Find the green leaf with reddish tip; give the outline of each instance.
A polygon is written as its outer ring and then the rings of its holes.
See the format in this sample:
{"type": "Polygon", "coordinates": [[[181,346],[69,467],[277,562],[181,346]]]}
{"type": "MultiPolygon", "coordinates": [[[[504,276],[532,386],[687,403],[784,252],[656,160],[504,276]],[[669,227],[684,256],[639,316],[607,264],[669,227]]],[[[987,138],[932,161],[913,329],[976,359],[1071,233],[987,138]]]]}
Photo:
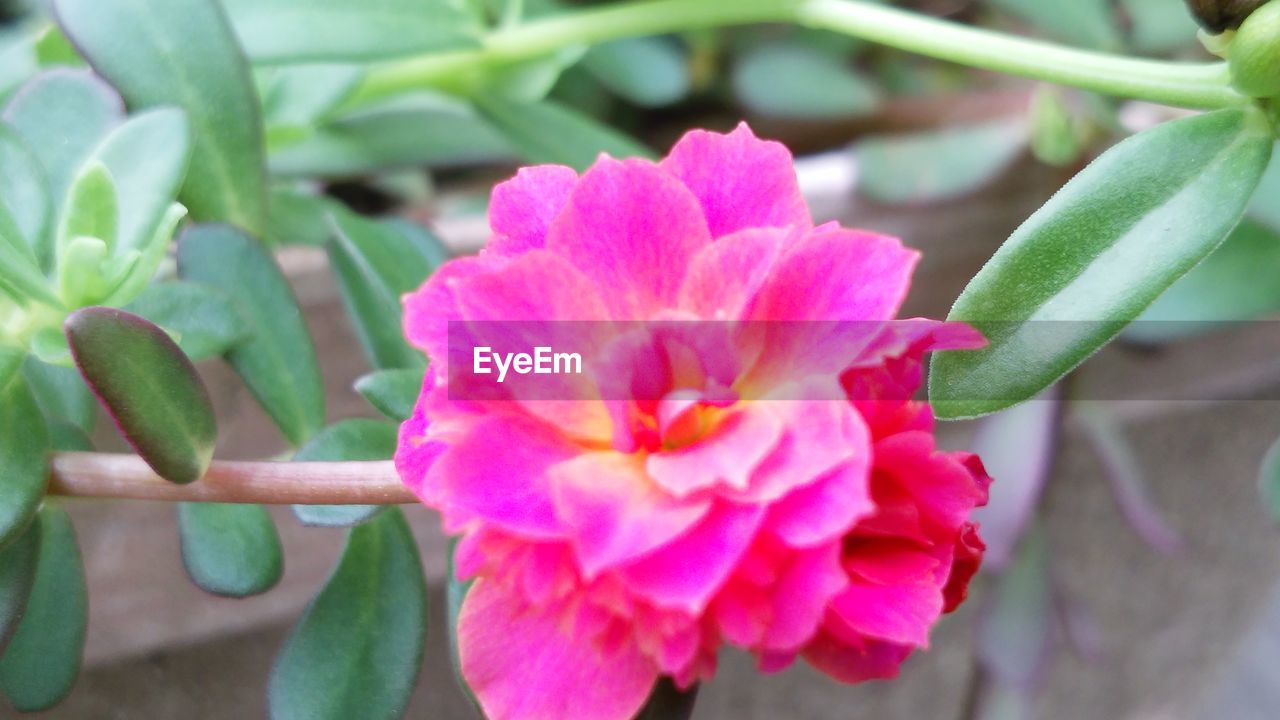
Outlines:
{"type": "Polygon", "coordinates": [[[228,295],[215,287],[198,283],[176,281],[153,284],[124,308],[149,320],[171,334],[184,353],[194,362],[221,356],[237,345],[248,340],[250,336],[246,329],[238,307],[228,295]]]}
{"type": "Polygon", "coordinates": [[[255,233],[262,231],[266,218],[266,181],[260,109],[249,68],[220,4],[206,0],[167,0],[163,2],[101,2],[97,0],[55,0],[54,7],[60,26],[97,72],[110,81],[134,110],[162,106],[178,106],[188,114],[194,143],[181,198],[195,220],[230,222],[255,233]]]}
{"type": "Polygon", "coordinates": [[[79,310],[68,317],[63,327],[78,368],[106,411],[111,415],[122,435],[157,474],[174,483],[188,483],[199,479],[208,467],[217,437],[217,427],[210,398],[192,363],[165,332],[142,317],[113,308],[92,307],[79,310]]]}
{"type": "Polygon", "coordinates": [[[411,416],[419,393],[422,387],[424,371],[411,369],[381,370],[363,376],[356,381],[354,387],[373,407],[386,416],[397,421],[407,420],[411,416]]]}
{"type": "MultiPolygon", "coordinates": [[[[384,421],[360,418],[341,421],[322,430],[294,455],[293,461],[361,461],[384,460],[392,458],[396,449],[398,430],[396,425],[384,421]]],[[[344,527],[364,523],[383,509],[380,505],[294,505],[293,512],[303,524],[315,526],[344,527]]]]}
{"type": "Polygon", "coordinates": [[[274,665],[269,683],[269,713],[276,720],[344,720],[348,718],[400,718],[405,711],[422,663],[426,624],[427,602],[426,587],[417,545],[400,509],[390,507],[369,522],[351,529],[342,558],[322,591],[314,599],[290,635],[274,665]]]}
{"type": "Polygon", "coordinates": [[[47,426],[38,406],[19,368],[22,355],[6,349],[0,360],[6,368],[0,381],[0,547],[19,535],[34,517],[44,496],[48,481],[50,442],[47,426]]]}
{"type": "Polygon", "coordinates": [[[330,262],[338,281],[346,307],[372,365],[379,369],[424,367],[424,355],[407,344],[401,326],[402,311],[400,297],[420,286],[438,265],[441,254],[439,242],[428,238],[406,234],[394,226],[364,219],[344,209],[330,215],[336,235],[329,247],[330,262]]]}
{"type": "Polygon", "coordinates": [[[22,533],[6,545],[0,545],[0,657],[22,619],[35,578],[39,553],[40,523],[29,523],[22,533]]]}
{"type": "Polygon", "coordinates": [[[87,625],[87,593],[82,559],[70,517],[60,506],[45,504],[39,515],[39,547],[36,573],[23,618],[0,659],[0,687],[18,711],[33,712],[50,708],[68,695],[80,670],[87,625]]]}
{"type": "Polygon", "coordinates": [[[1073,369],[1117,335],[1166,289],[1219,246],[1240,220],[1269,160],[1274,142],[1267,118],[1257,108],[1232,108],[1168,122],[1119,143],[1085,168],[1014,233],[962,291],[947,319],[972,323],[990,342],[982,350],[942,352],[934,357],[929,387],[930,399],[940,418],[962,418],[991,413],[1030,398],[1073,369]]]}
{"type": "Polygon", "coordinates": [[[263,593],[275,586],[283,574],[283,557],[280,540],[274,522],[266,508],[259,505],[207,503],[181,503],[178,508],[179,532],[184,565],[192,581],[203,590],[212,594],[229,597],[245,597],[263,593]]]}
{"type": "Polygon", "coordinates": [[[181,237],[178,249],[179,272],[186,279],[215,287],[236,301],[250,339],[231,348],[225,357],[290,443],[299,447],[324,425],[325,411],[324,388],[313,342],[293,292],[275,260],[257,241],[235,228],[221,225],[204,225],[190,228],[181,237]]]}

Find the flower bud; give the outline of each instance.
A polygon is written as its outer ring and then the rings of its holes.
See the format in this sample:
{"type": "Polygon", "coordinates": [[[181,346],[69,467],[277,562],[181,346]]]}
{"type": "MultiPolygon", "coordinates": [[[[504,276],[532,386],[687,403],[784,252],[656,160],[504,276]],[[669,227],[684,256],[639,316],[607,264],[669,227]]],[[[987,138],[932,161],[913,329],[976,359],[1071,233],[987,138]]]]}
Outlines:
{"type": "Polygon", "coordinates": [[[1203,27],[1214,33],[1219,33],[1239,27],[1249,15],[1265,4],[1268,0],[1186,0],[1192,13],[1203,27]]]}
{"type": "Polygon", "coordinates": [[[1229,50],[1229,63],[1234,85],[1248,96],[1262,98],[1280,97],[1280,0],[1274,0],[1249,16],[1239,28],[1229,50]]]}

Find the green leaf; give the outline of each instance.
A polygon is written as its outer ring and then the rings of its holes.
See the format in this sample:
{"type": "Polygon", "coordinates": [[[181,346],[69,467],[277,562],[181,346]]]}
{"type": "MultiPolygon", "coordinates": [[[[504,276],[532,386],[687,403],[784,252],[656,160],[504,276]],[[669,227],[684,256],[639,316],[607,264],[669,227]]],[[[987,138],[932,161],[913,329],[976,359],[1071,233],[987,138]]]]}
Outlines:
{"type": "Polygon", "coordinates": [[[84,237],[100,240],[109,254],[113,249],[117,234],[118,203],[115,183],[105,165],[97,161],[89,161],[73,179],[61,212],[57,243],[60,264],[66,248],[75,238],[84,237]]]}
{"type": "Polygon", "coordinates": [[[346,0],[223,0],[232,24],[248,56],[256,63],[336,62],[363,62],[389,59],[401,56],[479,46],[477,29],[471,18],[456,2],[433,0],[364,0],[356,4],[346,0]]]}
{"type": "Polygon", "coordinates": [[[629,38],[595,46],[583,58],[583,65],[600,83],[619,96],[641,107],[662,107],[679,101],[689,94],[691,82],[687,59],[676,43],[662,38],[629,38]]]}
{"type": "MultiPolygon", "coordinates": [[[[293,456],[293,461],[361,461],[384,460],[392,458],[396,449],[398,429],[394,424],[378,420],[364,419],[351,419],[338,422],[319,432],[293,456]]],[[[365,522],[382,510],[382,506],[370,505],[326,506],[320,505],[294,505],[293,512],[305,525],[334,527],[355,525],[365,522]]]]}
{"type": "Polygon", "coordinates": [[[206,503],[180,503],[178,507],[179,534],[184,565],[192,581],[203,590],[212,594],[229,597],[245,597],[263,593],[275,586],[283,574],[283,556],[279,537],[269,512],[261,505],[206,503]]]}
{"type": "Polygon", "coordinates": [[[169,0],[159,3],[134,0],[105,3],[94,0],[55,0],[54,5],[61,26],[99,74],[110,80],[133,109],[175,105],[186,111],[195,140],[181,199],[196,220],[229,222],[256,234],[264,229],[266,213],[266,183],[259,106],[249,69],[219,4],[203,0],[169,0]]]}
{"type": "Polygon", "coordinates": [[[50,246],[53,211],[49,183],[36,155],[17,132],[5,123],[0,123],[0,167],[5,169],[0,174],[0,214],[8,214],[21,237],[31,249],[41,272],[49,268],[52,256],[50,246]]]}
{"type": "Polygon", "coordinates": [[[1059,0],[988,0],[991,4],[1028,22],[1048,35],[1071,44],[1095,49],[1114,50],[1121,46],[1121,39],[1114,20],[1111,0],[1075,0],[1067,4],[1059,0]]]}
{"type": "Polygon", "coordinates": [[[58,307],[60,302],[50,289],[31,247],[19,235],[16,223],[4,208],[0,206],[0,294],[0,299],[6,294],[25,304],[28,297],[58,307]]]}
{"type": "Polygon", "coordinates": [[[123,309],[145,318],[171,334],[185,355],[195,362],[217,357],[249,338],[238,308],[228,295],[214,287],[197,283],[176,281],[160,283],[151,286],[123,309]]]}
{"type": "Polygon", "coordinates": [[[458,579],[456,569],[456,551],[459,538],[451,537],[448,543],[446,574],[446,626],[450,655],[450,660],[455,680],[477,710],[481,712],[481,707],[465,678],[462,672],[457,632],[461,609],[467,593],[475,582],[475,578],[464,581],[458,579]]]}
{"type": "Polygon", "coordinates": [[[998,121],[975,125],[912,134],[872,136],[858,142],[855,149],[859,172],[859,190],[872,199],[887,203],[913,203],[939,201],[961,196],[994,179],[1016,159],[1026,146],[1027,134],[1023,120],[998,121]]]}
{"type": "Polygon", "coordinates": [[[1247,219],[1238,226],[1221,246],[1156,299],[1122,335],[1125,340],[1149,343],[1167,342],[1212,330],[1223,322],[1250,320],[1280,311],[1280,284],[1256,281],[1261,268],[1280,268],[1280,235],[1247,219]]]}
{"type": "Polygon", "coordinates": [[[1130,45],[1142,53],[1166,53],[1195,45],[1198,26],[1188,11],[1184,0],[1121,0],[1120,4],[1131,20],[1130,45]]]}
{"type": "Polygon", "coordinates": [[[354,387],[374,408],[392,420],[401,421],[407,420],[411,415],[423,382],[423,371],[416,369],[394,369],[374,372],[357,379],[354,387]]]}
{"type": "Polygon", "coordinates": [[[10,542],[0,546],[0,656],[2,654],[23,616],[36,575],[40,542],[40,522],[29,523],[23,532],[10,542]]]}
{"type": "Polygon", "coordinates": [[[297,127],[308,133],[310,126],[326,118],[356,87],[365,74],[359,66],[326,64],[276,67],[258,70],[265,122],[269,130],[284,127],[297,127]]]}
{"type": "Polygon", "coordinates": [[[298,622],[276,660],[269,683],[269,711],[273,720],[366,718],[370,720],[400,718],[404,713],[422,663],[427,611],[426,588],[417,546],[400,509],[390,508],[371,521],[351,529],[343,556],[334,572],[298,622]]]}
{"type": "Polygon", "coordinates": [[[87,595],[82,559],[70,517],[61,507],[46,504],[42,509],[39,518],[40,545],[36,573],[24,616],[0,661],[0,686],[15,708],[24,713],[47,709],[61,701],[70,691],[79,672],[86,633],[87,613],[87,595]]]}
{"type": "Polygon", "coordinates": [[[865,115],[875,110],[879,102],[879,93],[874,84],[857,73],[844,58],[798,44],[773,43],[754,48],[739,59],[733,70],[732,85],[739,100],[755,113],[782,118],[819,119],[851,118],[865,115]]]}
{"type": "Polygon", "coordinates": [[[331,211],[342,208],[341,204],[325,196],[287,188],[277,188],[271,192],[270,214],[266,234],[266,243],[272,247],[282,247],[291,245],[322,246],[330,240],[332,230],[327,219],[331,211]]]}
{"type": "MultiPolygon", "coordinates": [[[[58,69],[41,73],[23,86],[4,110],[3,119],[14,128],[34,153],[48,180],[49,197],[54,206],[61,206],[71,182],[102,138],[123,119],[123,105],[115,91],[87,70],[58,69]]],[[[49,269],[52,259],[52,233],[47,235],[47,244],[37,251],[45,270],[49,269]]]]}
{"type": "MultiPolygon", "coordinates": [[[[72,367],[51,365],[29,357],[23,367],[23,374],[39,406],[52,425],[55,420],[71,424],[86,434],[91,434],[95,425],[97,414],[97,402],[77,370],[72,367]]],[[[63,336],[55,331],[56,336],[63,336]]]]}
{"type": "Polygon", "coordinates": [[[160,108],[135,115],[108,134],[94,152],[92,158],[102,163],[112,179],[118,202],[118,224],[114,229],[117,254],[129,250],[146,248],[177,194],[185,174],[191,150],[190,128],[184,112],[177,108],[160,108]]]}
{"type": "Polygon", "coordinates": [[[631,157],[653,157],[652,152],[633,139],[580,113],[551,101],[531,103],[515,103],[496,97],[488,97],[476,100],[476,105],[482,114],[499,129],[530,163],[561,163],[582,170],[594,163],[600,153],[604,152],[618,158],[631,157]]]}
{"type": "Polygon", "coordinates": [[[251,339],[232,348],[226,358],[291,444],[299,446],[323,425],[325,415],[324,388],[313,343],[294,294],[274,259],[251,237],[229,226],[208,225],[193,227],[183,234],[178,249],[179,272],[184,278],[216,287],[237,301],[251,339]]]}
{"type": "Polygon", "coordinates": [[[35,515],[44,496],[48,482],[50,442],[47,426],[18,366],[22,357],[15,351],[5,350],[3,362],[7,368],[6,377],[0,378],[0,548],[19,535],[35,515]]]}
{"type": "Polygon", "coordinates": [[[1254,194],[1249,210],[1251,216],[1274,231],[1280,233],[1280,142],[1273,151],[1272,159],[1265,173],[1254,194]]]}
{"type": "Polygon", "coordinates": [[[390,169],[421,166],[446,166],[495,162],[513,159],[515,152],[510,143],[490,125],[477,117],[474,110],[455,99],[420,91],[346,115],[316,129],[302,141],[272,149],[270,166],[273,173],[282,176],[351,176],[390,169]]]}
{"type": "Polygon", "coordinates": [[[113,308],[92,307],[73,312],[63,326],[78,368],[127,441],[159,476],[176,483],[189,483],[201,478],[211,461],[218,430],[209,394],[190,361],[164,331],[141,317],[113,308]]]}
{"type": "Polygon", "coordinates": [[[1262,462],[1259,475],[1259,490],[1266,508],[1273,522],[1280,526],[1280,440],[1277,440],[1269,449],[1262,462]]]}
{"type": "Polygon", "coordinates": [[[378,369],[423,367],[426,363],[423,355],[408,345],[401,329],[401,296],[419,287],[438,265],[443,252],[439,241],[402,233],[394,226],[365,219],[349,211],[336,210],[330,215],[335,234],[328,248],[330,262],[339,283],[345,305],[371,364],[378,369]]]}
{"type": "Polygon", "coordinates": [[[1093,162],[1017,230],[967,286],[951,310],[949,320],[970,322],[985,334],[990,344],[982,350],[941,353],[934,358],[930,382],[930,398],[940,417],[953,418],[987,414],[1029,398],[1070,371],[1117,334],[1163,291],[1215,249],[1238,223],[1271,154],[1272,140],[1266,119],[1254,110],[1229,109],[1169,122],[1121,142],[1093,162]]]}

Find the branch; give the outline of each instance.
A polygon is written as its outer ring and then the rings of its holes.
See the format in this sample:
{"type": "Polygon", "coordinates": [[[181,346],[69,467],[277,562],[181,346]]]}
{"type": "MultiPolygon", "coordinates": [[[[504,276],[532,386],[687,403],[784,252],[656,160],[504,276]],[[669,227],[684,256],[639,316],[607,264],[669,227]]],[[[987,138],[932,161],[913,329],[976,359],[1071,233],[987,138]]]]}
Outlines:
{"type": "Polygon", "coordinates": [[[159,477],[137,456],[105,453],[63,452],[54,454],[51,465],[49,493],[60,496],[168,501],[273,504],[326,504],[343,505],[416,503],[417,499],[401,482],[392,461],[358,462],[267,462],[215,461],[201,480],[185,485],[174,484],[159,477]]]}

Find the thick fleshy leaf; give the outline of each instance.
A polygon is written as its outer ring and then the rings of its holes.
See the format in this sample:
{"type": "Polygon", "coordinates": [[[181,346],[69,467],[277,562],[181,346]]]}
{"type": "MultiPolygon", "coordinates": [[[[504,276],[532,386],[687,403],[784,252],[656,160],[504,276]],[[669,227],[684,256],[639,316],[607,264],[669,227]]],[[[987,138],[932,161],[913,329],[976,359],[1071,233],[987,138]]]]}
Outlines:
{"type": "Polygon", "coordinates": [[[594,46],[583,58],[583,65],[602,85],[623,98],[641,107],[659,107],[671,104],[684,98],[690,90],[691,80],[687,59],[676,44],[664,38],[630,38],[594,46]]]}
{"type": "Polygon", "coordinates": [[[590,166],[602,152],[617,158],[634,157],[652,157],[652,152],[635,140],[576,111],[550,101],[527,103],[512,102],[496,97],[487,97],[477,103],[477,108],[510,142],[530,163],[560,163],[582,170],[590,166]]]}
{"type": "Polygon", "coordinates": [[[296,625],[274,665],[269,683],[269,711],[274,720],[367,718],[371,720],[399,718],[404,713],[422,663],[427,613],[426,585],[417,546],[401,511],[392,507],[367,523],[352,529],[338,567],[296,625]]]}
{"type": "Polygon", "coordinates": [[[20,236],[31,249],[37,260],[37,266],[43,271],[49,267],[51,230],[53,219],[53,204],[49,182],[36,154],[16,131],[5,123],[0,123],[0,166],[5,169],[0,175],[0,214],[7,214],[12,220],[20,236]]]}
{"type": "Polygon", "coordinates": [[[278,188],[272,191],[270,198],[270,213],[264,240],[269,247],[281,247],[291,245],[322,246],[331,238],[332,229],[327,219],[330,212],[343,207],[340,203],[328,197],[290,188],[278,188]]]}
{"type": "Polygon", "coordinates": [[[462,673],[459,651],[458,624],[462,605],[470,588],[475,584],[475,579],[461,580],[457,577],[457,560],[456,555],[458,538],[449,538],[447,562],[445,596],[446,602],[446,629],[450,654],[451,666],[457,683],[479,712],[480,706],[462,673]]]}
{"type": "Polygon", "coordinates": [[[349,62],[382,60],[400,56],[477,46],[476,28],[471,18],[457,3],[432,0],[365,0],[357,4],[344,0],[223,0],[231,23],[247,55],[256,63],[349,62]]]}
{"type": "Polygon", "coordinates": [[[93,153],[92,159],[102,163],[112,179],[118,204],[118,226],[114,228],[116,253],[145,249],[177,194],[186,171],[191,148],[191,132],[184,111],[170,107],[143,112],[133,116],[110,132],[93,153]]]}
{"type": "Polygon", "coordinates": [[[261,505],[205,503],[182,503],[177,507],[182,557],[189,576],[198,587],[212,594],[230,597],[244,597],[263,593],[275,586],[283,574],[283,558],[279,536],[269,512],[261,505]]]}
{"type": "Polygon", "coordinates": [[[339,282],[345,305],[371,364],[378,369],[422,367],[426,364],[422,354],[408,345],[401,329],[401,296],[419,287],[446,256],[439,241],[423,233],[411,235],[401,232],[400,227],[364,219],[348,211],[336,211],[330,216],[336,234],[329,248],[330,261],[339,282]]]}
{"type": "Polygon", "coordinates": [[[19,368],[22,356],[16,351],[4,349],[0,355],[0,400],[0,548],[19,535],[36,514],[48,483],[50,440],[45,420],[19,368]]]}
{"type": "Polygon", "coordinates": [[[374,408],[391,419],[402,422],[410,417],[419,392],[422,386],[423,371],[413,369],[382,370],[363,376],[357,380],[354,387],[374,408]]]}
{"type": "Polygon", "coordinates": [[[53,5],[61,27],[98,73],[110,80],[134,110],[165,105],[182,107],[190,121],[194,143],[181,198],[196,220],[228,222],[256,233],[264,229],[266,212],[266,181],[259,105],[248,67],[224,14],[217,4],[203,0],[171,0],[161,3],[104,3],[93,0],[56,0],[53,5]]]}
{"type": "MultiPolygon", "coordinates": [[[[397,438],[397,425],[373,419],[350,419],[339,422],[320,431],[292,457],[294,461],[366,461],[391,459],[395,454],[397,438]]],[[[293,512],[303,524],[315,526],[341,527],[360,524],[375,516],[383,507],[376,505],[325,506],[321,505],[294,505],[293,512]]]]}
{"type": "Polygon", "coordinates": [[[24,614],[36,574],[40,543],[40,522],[29,523],[23,532],[6,544],[0,546],[0,656],[15,631],[24,614]]]}
{"type": "Polygon", "coordinates": [[[55,420],[72,425],[86,435],[92,433],[97,416],[98,403],[78,371],[73,367],[50,365],[30,356],[24,364],[23,373],[37,402],[52,426],[55,420]]]}
{"type": "Polygon", "coordinates": [[[116,240],[119,210],[118,195],[114,180],[105,165],[96,160],[91,160],[74,176],[60,213],[60,221],[56,243],[60,272],[65,261],[66,248],[73,240],[83,237],[99,240],[104,243],[108,256],[113,251],[116,240]]]}
{"type": "Polygon", "coordinates": [[[858,141],[855,149],[859,172],[858,189],[873,200],[890,203],[932,202],[956,197],[973,190],[994,179],[1014,161],[1026,146],[1027,134],[1022,120],[1017,119],[903,135],[874,136],[858,141]]]}
{"type": "Polygon", "coordinates": [[[1198,27],[1182,0],[1121,0],[1120,5],[1129,17],[1131,24],[1129,44],[1142,53],[1166,53],[1193,46],[1196,40],[1198,27]]]}
{"type": "Polygon", "coordinates": [[[176,483],[188,483],[199,479],[208,467],[217,437],[217,426],[210,398],[192,363],[164,331],[139,316],[116,309],[95,307],[80,310],[67,317],[64,328],[79,370],[130,445],[161,477],[176,483]]]}
{"type": "Polygon", "coordinates": [[[984,667],[1003,682],[1014,687],[1027,688],[1035,684],[1047,660],[1054,630],[1053,619],[1053,595],[1049,575],[1049,551],[1043,528],[1033,528],[1019,549],[1013,563],[997,581],[983,605],[977,626],[976,655],[984,667]]]}
{"type": "Polygon", "coordinates": [[[1275,232],[1280,233],[1280,143],[1277,143],[1269,166],[1255,192],[1249,210],[1250,216],[1275,232]]]}
{"type": "Polygon", "coordinates": [[[874,83],[858,74],[849,64],[846,58],[797,43],[791,44],[774,43],[762,45],[747,52],[735,65],[732,80],[734,91],[739,100],[753,112],[772,117],[827,120],[862,116],[874,111],[879,103],[879,93],[874,83]]]}
{"type": "Polygon", "coordinates": [[[210,225],[193,227],[183,234],[178,249],[179,272],[184,278],[216,287],[237,301],[250,339],[233,347],[227,355],[228,360],[291,444],[299,446],[323,425],[325,414],[324,391],[313,343],[294,294],[274,259],[253,239],[239,230],[227,226],[210,225]]]}
{"type": "MultiPolygon", "coordinates": [[[[1099,49],[1116,49],[1122,44],[1113,16],[1114,8],[1110,0],[1077,0],[1071,3],[1064,3],[1059,0],[988,0],[991,4],[1029,22],[1044,33],[1072,44],[1099,49]]],[[[1165,8],[1168,13],[1185,12],[1185,8],[1165,8]]]]}
{"type": "MultiPolygon", "coordinates": [[[[88,71],[59,69],[40,74],[24,85],[5,108],[2,118],[16,130],[36,156],[46,176],[50,201],[53,207],[60,207],[72,180],[103,137],[123,119],[123,107],[119,97],[112,88],[88,71]]],[[[49,269],[52,258],[52,227],[48,227],[37,253],[45,269],[49,269]]]]}
{"type": "Polygon", "coordinates": [[[1280,311],[1280,284],[1256,281],[1262,268],[1280,268],[1280,234],[1246,218],[1219,248],[1161,295],[1122,335],[1122,339],[1145,343],[1167,342],[1212,330],[1226,322],[1251,320],[1280,311]]]}
{"type": "Polygon", "coordinates": [[[1229,109],[1169,122],[1121,142],[1092,163],[1018,229],[965,288],[947,319],[972,322],[990,342],[983,350],[936,354],[930,380],[930,398],[939,416],[951,418],[988,414],[1033,396],[1078,365],[1117,334],[1163,291],[1220,245],[1238,222],[1267,164],[1273,142],[1267,119],[1254,109],[1229,109]]]}
{"type": "Polygon", "coordinates": [[[28,712],[44,710],[61,701],[70,691],[79,672],[86,633],[87,613],[87,594],[82,560],[72,523],[66,511],[55,505],[45,505],[39,516],[39,554],[34,582],[28,599],[25,613],[0,662],[0,688],[18,710],[28,712]]]}
{"type": "Polygon", "coordinates": [[[59,308],[61,302],[48,286],[48,282],[42,273],[33,250],[19,234],[17,224],[5,208],[0,207],[0,300],[8,296],[25,305],[30,298],[59,308]]]}
{"type": "Polygon", "coordinates": [[[194,362],[208,359],[222,355],[236,345],[250,339],[237,306],[227,294],[212,286],[191,282],[176,281],[154,284],[126,306],[124,310],[139,315],[170,333],[184,353],[194,362]]]}
{"type": "Polygon", "coordinates": [[[445,166],[506,161],[516,158],[517,152],[503,134],[478,117],[471,107],[453,98],[422,92],[409,95],[343,116],[316,129],[303,140],[271,150],[270,169],[276,176],[352,176],[398,168],[422,166],[445,166]],[[431,133],[423,133],[423,127],[431,127],[431,133]]]}

